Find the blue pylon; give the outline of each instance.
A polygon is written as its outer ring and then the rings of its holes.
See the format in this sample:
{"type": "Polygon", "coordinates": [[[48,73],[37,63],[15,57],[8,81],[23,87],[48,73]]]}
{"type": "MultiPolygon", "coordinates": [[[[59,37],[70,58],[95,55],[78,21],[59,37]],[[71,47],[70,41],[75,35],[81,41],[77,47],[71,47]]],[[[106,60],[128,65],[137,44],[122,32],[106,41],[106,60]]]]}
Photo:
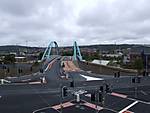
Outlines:
{"type": "Polygon", "coordinates": [[[80,60],[81,62],[82,58],[81,53],[76,41],[74,43],[74,50],[73,59],[76,60],[80,60]]]}
{"type": "Polygon", "coordinates": [[[53,42],[50,42],[43,55],[41,60],[48,59],[50,58],[51,53],[53,45],[53,43],[55,48],[56,46],[56,55],[60,54],[59,53],[58,49],[58,45],[56,41],[51,41],[53,42]]]}

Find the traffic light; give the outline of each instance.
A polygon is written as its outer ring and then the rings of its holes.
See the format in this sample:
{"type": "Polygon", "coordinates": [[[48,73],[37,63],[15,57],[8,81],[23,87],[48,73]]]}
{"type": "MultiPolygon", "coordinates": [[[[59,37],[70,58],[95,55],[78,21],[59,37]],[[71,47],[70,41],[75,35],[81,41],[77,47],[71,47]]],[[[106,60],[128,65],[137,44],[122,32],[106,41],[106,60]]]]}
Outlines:
{"type": "Polygon", "coordinates": [[[98,99],[99,102],[102,102],[103,101],[103,97],[102,93],[99,92],[98,99]]]}
{"type": "Polygon", "coordinates": [[[70,83],[70,87],[74,87],[74,81],[71,81],[70,83]]]}
{"type": "Polygon", "coordinates": [[[143,76],[146,76],[146,71],[143,71],[143,76]]]}
{"type": "Polygon", "coordinates": [[[135,83],[136,81],[136,79],[134,78],[132,78],[132,83],[135,83]]]}
{"type": "Polygon", "coordinates": [[[10,71],[9,66],[7,69],[8,74],[10,71]]]}
{"type": "Polygon", "coordinates": [[[150,75],[148,74],[150,73],[146,72],[146,76],[150,75]]]}
{"type": "Polygon", "coordinates": [[[40,69],[40,73],[43,73],[43,69],[40,69]]]}
{"type": "Polygon", "coordinates": [[[117,76],[119,79],[120,75],[120,71],[118,71],[118,76],[117,76]]]}
{"type": "Polygon", "coordinates": [[[95,93],[92,93],[91,96],[91,101],[94,102],[96,101],[96,97],[95,93]]]}
{"type": "Polygon", "coordinates": [[[23,73],[23,71],[24,70],[20,69],[20,73],[23,73]]]}
{"type": "Polygon", "coordinates": [[[141,83],[141,78],[139,77],[137,77],[137,83],[141,83]]]}
{"type": "Polygon", "coordinates": [[[18,71],[19,75],[21,73],[21,69],[19,67],[18,71]]]}
{"type": "Polygon", "coordinates": [[[4,66],[3,65],[3,69],[6,69],[8,67],[4,66]]]}
{"type": "Polygon", "coordinates": [[[65,67],[64,61],[62,67],[65,67]]]}
{"type": "Polygon", "coordinates": [[[33,69],[31,65],[30,69],[31,73],[33,69]]]}
{"type": "Polygon", "coordinates": [[[66,97],[68,92],[67,91],[68,89],[65,85],[62,89],[62,97],[66,97]]]}
{"type": "Polygon", "coordinates": [[[100,86],[100,91],[103,92],[104,90],[103,86],[100,86]]]}
{"type": "Polygon", "coordinates": [[[87,65],[90,63],[86,62],[87,65]]]}
{"type": "Polygon", "coordinates": [[[109,93],[110,91],[109,85],[107,83],[106,85],[106,90],[105,88],[106,93],[109,93]]]}
{"type": "Polygon", "coordinates": [[[114,78],[118,77],[117,76],[116,72],[115,74],[114,72],[114,78]]]}

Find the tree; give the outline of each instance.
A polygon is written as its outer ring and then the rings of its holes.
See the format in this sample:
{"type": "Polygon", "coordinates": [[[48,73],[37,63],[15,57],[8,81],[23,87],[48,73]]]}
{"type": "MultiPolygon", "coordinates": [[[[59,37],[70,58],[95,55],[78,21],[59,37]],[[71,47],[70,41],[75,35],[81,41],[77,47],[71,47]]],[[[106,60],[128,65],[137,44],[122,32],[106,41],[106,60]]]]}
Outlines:
{"type": "Polygon", "coordinates": [[[15,63],[16,59],[15,60],[15,55],[9,54],[11,55],[6,55],[4,58],[3,62],[5,63],[3,64],[11,64],[15,63]]]}
{"type": "Polygon", "coordinates": [[[144,68],[143,61],[141,58],[139,58],[137,59],[133,62],[133,68],[137,70],[139,75],[144,68]]]}
{"type": "Polygon", "coordinates": [[[62,56],[72,56],[73,54],[73,52],[71,51],[63,51],[62,54],[62,56]]]}
{"type": "Polygon", "coordinates": [[[39,57],[38,55],[38,60],[41,60],[44,53],[45,52],[40,52],[39,57]]]}
{"type": "Polygon", "coordinates": [[[87,53],[83,53],[82,56],[84,60],[89,61],[93,61],[95,59],[100,59],[100,57],[98,53],[90,53],[92,54],[87,53]]]}

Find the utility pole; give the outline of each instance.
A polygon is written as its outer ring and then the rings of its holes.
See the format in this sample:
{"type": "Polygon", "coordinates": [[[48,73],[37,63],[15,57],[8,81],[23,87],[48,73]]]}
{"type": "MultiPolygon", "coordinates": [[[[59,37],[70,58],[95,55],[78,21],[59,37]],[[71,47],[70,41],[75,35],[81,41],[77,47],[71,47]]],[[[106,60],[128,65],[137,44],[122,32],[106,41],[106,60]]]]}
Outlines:
{"type": "Polygon", "coordinates": [[[146,66],[146,75],[148,72],[148,70],[147,67],[148,69],[147,64],[148,59],[146,54],[146,61],[145,66],[146,64],[145,68],[146,66]]]}

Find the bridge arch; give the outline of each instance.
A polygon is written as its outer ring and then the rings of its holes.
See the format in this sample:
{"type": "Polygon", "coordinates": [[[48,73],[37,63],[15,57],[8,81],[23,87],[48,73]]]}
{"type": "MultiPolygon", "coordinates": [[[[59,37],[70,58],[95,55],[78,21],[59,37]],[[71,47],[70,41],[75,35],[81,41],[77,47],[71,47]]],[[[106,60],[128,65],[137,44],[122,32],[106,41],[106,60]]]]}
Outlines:
{"type": "Polygon", "coordinates": [[[74,50],[73,59],[76,60],[82,60],[82,58],[81,53],[76,41],[75,40],[73,45],[74,47],[73,46],[74,50]]]}
{"type": "Polygon", "coordinates": [[[50,58],[52,52],[53,44],[56,50],[56,55],[58,55],[59,54],[58,45],[56,41],[51,41],[53,42],[50,42],[43,55],[41,60],[47,59],[50,58]]]}

